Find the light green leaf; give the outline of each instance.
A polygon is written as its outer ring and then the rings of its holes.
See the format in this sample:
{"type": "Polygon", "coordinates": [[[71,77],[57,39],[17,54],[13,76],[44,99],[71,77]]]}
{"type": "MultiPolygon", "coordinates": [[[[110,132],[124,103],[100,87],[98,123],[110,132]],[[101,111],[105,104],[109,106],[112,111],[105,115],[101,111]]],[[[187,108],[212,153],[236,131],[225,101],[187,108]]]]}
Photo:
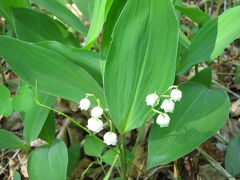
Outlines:
{"type": "Polygon", "coordinates": [[[10,26],[13,26],[12,17],[13,13],[12,15],[12,9],[10,8],[27,8],[29,7],[28,2],[28,0],[0,0],[0,11],[3,16],[8,20],[6,21],[12,25],[10,26]]]}
{"type": "Polygon", "coordinates": [[[174,111],[170,116],[171,120],[168,128],[161,128],[158,125],[154,124],[151,129],[148,142],[148,158],[147,167],[150,168],[159,165],[165,164],[175,160],[179,158],[192,151],[202,143],[217,132],[224,124],[227,119],[229,111],[229,99],[227,94],[221,89],[209,89],[205,86],[201,84],[194,82],[190,82],[180,86],[180,89],[183,93],[183,97],[180,102],[176,103],[176,107],[174,111]]]}
{"type": "Polygon", "coordinates": [[[53,111],[50,111],[47,118],[48,119],[44,118],[46,119],[44,124],[42,127],[40,124],[41,130],[41,131],[38,137],[47,142],[51,144],[55,137],[55,117],[53,111]]]}
{"type": "Polygon", "coordinates": [[[240,154],[240,135],[238,135],[234,137],[229,144],[227,150],[225,157],[225,161],[224,164],[227,171],[233,176],[239,175],[240,173],[240,158],[239,160],[240,154]]]}
{"type": "Polygon", "coordinates": [[[87,34],[87,29],[85,26],[78,17],[77,17],[61,3],[57,2],[59,1],[54,0],[48,1],[50,0],[30,0],[35,3],[41,7],[45,8],[46,9],[63,21],[65,23],[69,25],[77,31],[82,34],[85,35],[87,34]]]}
{"type": "Polygon", "coordinates": [[[175,5],[176,9],[180,11],[181,13],[185,15],[191,19],[192,19],[193,22],[195,22],[200,25],[200,26],[204,24],[210,20],[211,20],[210,16],[204,12],[199,9],[195,8],[188,8],[187,6],[183,5],[175,5]]]}
{"type": "Polygon", "coordinates": [[[191,80],[192,81],[194,81],[202,84],[209,88],[211,87],[212,81],[212,69],[213,68],[209,67],[207,68],[206,68],[202,70],[194,76],[191,80]]]}
{"type": "Polygon", "coordinates": [[[3,85],[0,84],[0,114],[6,117],[7,117],[11,115],[13,111],[12,100],[10,92],[8,88],[3,85]]]}
{"type": "Polygon", "coordinates": [[[13,179],[16,180],[21,180],[21,178],[20,174],[16,171],[14,171],[14,175],[13,179]]]}
{"type": "Polygon", "coordinates": [[[67,167],[68,161],[68,157],[67,148],[65,144],[61,141],[56,139],[51,145],[46,145],[34,150],[30,154],[28,162],[28,170],[29,178],[35,180],[66,180],[67,167]]]}
{"type": "Polygon", "coordinates": [[[113,165],[114,159],[115,161],[116,156],[118,156],[117,162],[115,162],[114,166],[117,167],[119,167],[121,164],[119,157],[119,155],[115,152],[113,150],[109,149],[109,150],[105,152],[102,158],[103,162],[104,162],[110,165],[113,165]]]}
{"type": "Polygon", "coordinates": [[[84,152],[88,155],[90,156],[101,157],[102,152],[105,146],[102,142],[99,142],[101,141],[92,136],[86,136],[83,148],[84,148],[84,152]]]}
{"type": "Polygon", "coordinates": [[[28,85],[24,85],[23,87],[22,85],[18,91],[17,95],[14,97],[13,102],[13,106],[15,111],[20,112],[26,112],[30,110],[34,105],[33,94],[32,89],[30,89],[28,85]]]}
{"type": "Polygon", "coordinates": [[[174,77],[178,39],[178,24],[171,1],[153,0],[129,0],[126,4],[116,25],[113,33],[113,37],[107,60],[105,69],[104,82],[106,99],[108,104],[112,120],[117,128],[122,133],[131,130],[140,126],[151,117],[152,113],[150,107],[146,105],[145,100],[146,96],[156,91],[159,95],[173,83],[174,77]]]}
{"type": "Polygon", "coordinates": [[[30,42],[39,42],[49,40],[59,41],[59,42],[71,45],[78,46],[79,46],[79,41],[78,41],[57,21],[52,19],[51,17],[44,13],[29,9],[21,8],[15,8],[14,7],[13,12],[14,25],[17,37],[19,39],[30,42]]]}
{"type": "Polygon", "coordinates": [[[92,21],[90,20],[92,20],[92,16],[94,7],[94,0],[73,0],[73,2],[77,5],[78,9],[82,12],[84,16],[88,18],[88,20],[92,21]]]}
{"type": "MultiPolygon", "coordinates": [[[[47,129],[43,128],[49,113],[49,111],[47,108],[41,107],[36,104],[34,104],[34,105],[28,112],[24,113],[24,129],[23,133],[26,140],[29,143],[34,140],[38,137],[41,131],[45,131],[47,129]]],[[[55,103],[56,99],[55,97],[39,92],[38,93],[38,98],[41,103],[45,105],[50,107],[55,103]]]]}
{"type": "Polygon", "coordinates": [[[92,20],[89,31],[87,35],[86,44],[85,46],[87,47],[91,45],[91,44],[97,37],[100,33],[102,29],[104,23],[105,13],[105,8],[107,1],[108,0],[95,0],[94,5],[93,15],[92,20]]]}
{"type": "Polygon", "coordinates": [[[65,45],[57,42],[52,41],[50,42],[47,41],[47,42],[38,43],[37,45],[48,49],[61,55],[70,61],[79,66],[85,70],[102,86],[103,83],[102,78],[101,70],[100,66],[101,58],[100,60],[100,55],[95,52],[85,50],[68,46],[65,45]]]}
{"type": "Polygon", "coordinates": [[[217,18],[209,21],[196,33],[193,39],[190,47],[186,53],[179,62],[179,65],[177,70],[178,74],[182,74],[192,66],[199,63],[207,61],[209,62],[221,54],[226,47],[232,42],[236,39],[240,37],[240,6],[229,9],[217,18]]]}
{"type": "Polygon", "coordinates": [[[38,84],[38,89],[52,95],[56,96],[78,103],[84,97],[86,93],[90,93],[101,99],[104,105],[104,99],[102,91],[96,81],[83,69],[70,62],[66,59],[51,51],[33,44],[2,36],[0,36],[0,54],[8,63],[16,74],[23,80],[27,83],[34,87],[36,86],[36,80],[38,84]]]}
{"type": "Polygon", "coordinates": [[[0,149],[19,149],[26,150],[26,148],[24,144],[23,143],[20,138],[19,138],[14,134],[13,133],[3,129],[0,129],[0,149]]]}

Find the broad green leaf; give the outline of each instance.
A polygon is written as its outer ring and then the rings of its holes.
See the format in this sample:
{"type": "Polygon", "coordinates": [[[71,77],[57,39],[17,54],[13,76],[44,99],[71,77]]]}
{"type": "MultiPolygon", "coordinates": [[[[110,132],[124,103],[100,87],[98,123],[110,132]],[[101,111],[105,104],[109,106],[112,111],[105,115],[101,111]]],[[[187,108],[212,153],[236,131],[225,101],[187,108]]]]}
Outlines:
{"type": "Polygon", "coordinates": [[[38,43],[37,45],[48,49],[61,55],[70,61],[79,66],[85,70],[102,86],[103,83],[100,65],[101,58],[100,60],[100,55],[95,52],[85,50],[68,46],[65,45],[60,43],[51,41],[52,42],[46,42],[38,43]]]}
{"type": "Polygon", "coordinates": [[[16,171],[14,171],[14,175],[13,180],[21,180],[21,178],[20,174],[16,171]]]}
{"type": "Polygon", "coordinates": [[[13,106],[15,111],[20,112],[26,112],[30,110],[34,105],[33,94],[32,90],[28,85],[24,85],[23,87],[22,85],[18,91],[17,95],[14,97],[13,102],[13,106]]]}
{"type": "Polygon", "coordinates": [[[38,137],[45,141],[49,143],[52,143],[53,139],[54,141],[55,135],[55,119],[53,111],[50,111],[46,120],[45,121],[44,125],[43,125],[40,133],[38,137]]]}
{"type": "Polygon", "coordinates": [[[154,124],[151,129],[148,141],[148,158],[147,167],[150,168],[159,165],[165,164],[175,160],[179,158],[192,151],[202,143],[217,132],[224,124],[227,119],[229,111],[229,100],[228,96],[224,90],[220,89],[209,89],[205,86],[201,84],[194,82],[190,82],[180,86],[180,90],[183,92],[183,96],[182,100],[175,105],[175,109],[173,114],[169,114],[171,119],[170,123],[168,128],[161,128],[158,125],[154,124]]]}
{"type": "Polygon", "coordinates": [[[77,164],[80,159],[80,150],[81,146],[80,144],[76,144],[74,145],[69,148],[68,149],[68,157],[69,159],[68,166],[67,174],[70,178],[71,171],[75,169],[77,166],[77,164]]]}
{"type": "Polygon", "coordinates": [[[0,11],[2,15],[6,18],[8,23],[12,25],[10,26],[13,26],[12,17],[13,13],[12,15],[12,8],[27,8],[29,7],[28,0],[0,0],[0,11]]]}
{"type": "Polygon", "coordinates": [[[104,99],[102,91],[96,81],[83,69],[64,58],[56,53],[49,50],[30,43],[28,43],[14,39],[2,36],[0,36],[0,56],[3,56],[8,63],[16,74],[24,81],[34,87],[36,86],[36,80],[38,84],[38,89],[48,94],[56,96],[78,103],[80,99],[84,98],[86,93],[90,93],[101,99],[104,105],[104,99]]]}
{"type": "Polygon", "coordinates": [[[90,156],[101,157],[102,152],[105,146],[102,142],[99,142],[101,141],[92,136],[86,136],[83,148],[84,148],[84,152],[88,155],[90,156]]]}
{"type": "MultiPolygon", "coordinates": [[[[26,140],[29,143],[34,140],[38,137],[41,131],[45,131],[43,128],[49,113],[49,111],[47,108],[41,107],[36,104],[34,104],[34,105],[29,111],[24,114],[24,129],[23,133],[26,140]]],[[[55,103],[56,98],[52,96],[39,92],[38,93],[38,98],[41,103],[47,106],[51,106],[50,107],[55,103]]]]}
{"type": "Polygon", "coordinates": [[[105,12],[105,8],[107,1],[108,0],[95,0],[94,3],[94,7],[93,12],[92,19],[89,31],[88,32],[86,42],[86,47],[90,46],[92,42],[96,39],[102,30],[103,24],[104,24],[105,12]]]}
{"type": "Polygon", "coordinates": [[[22,141],[21,140],[21,139],[16,136],[16,135],[9,131],[2,129],[0,129],[0,149],[19,149],[26,150],[26,148],[22,141]]]}
{"type": "Polygon", "coordinates": [[[63,5],[56,0],[50,0],[52,1],[46,0],[30,0],[34,3],[35,3],[41,7],[42,7],[49,11],[60,19],[65,23],[69,25],[74,29],[80,33],[84,35],[88,34],[87,33],[87,29],[85,26],[78,17],[77,17],[69,10],[63,5]]]}
{"type": "Polygon", "coordinates": [[[180,12],[188,17],[201,26],[202,25],[209,21],[210,20],[211,20],[210,16],[204,12],[198,9],[194,8],[189,8],[183,5],[175,5],[176,9],[180,11],[180,12]]]}
{"type": "Polygon", "coordinates": [[[178,74],[182,74],[192,66],[199,63],[207,61],[210,62],[215,58],[220,55],[227,46],[236,39],[240,37],[240,18],[239,20],[240,12],[240,6],[229,9],[217,18],[209,21],[196,33],[193,39],[190,47],[186,53],[179,62],[179,65],[177,69],[178,74]]]}
{"type": "Polygon", "coordinates": [[[68,161],[68,157],[67,148],[65,144],[61,141],[56,139],[51,145],[46,145],[34,150],[30,154],[28,161],[28,170],[29,178],[35,180],[66,180],[67,167],[68,161]]]}
{"type": "Polygon", "coordinates": [[[211,87],[212,81],[212,69],[213,68],[209,67],[207,68],[206,68],[202,70],[194,76],[191,80],[192,81],[194,81],[202,84],[209,88],[211,87]]]}
{"type": "Polygon", "coordinates": [[[107,151],[106,151],[102,157],[103,162],[104,162],[110,165],[113,165],[114,159],[115,161],[116,156],[118,156],[117,159],[118,157],[117,161],[114,166],[117,167],[119,167],[121,164],[118,154],[115,154],[117,153],[110,149],[107,151]]]}
{"type": "Polygon", "coordinates": [[[152,113],[151,108],[145,104],[145,100],[146,96],[156,91],[159,95],[173,83],[174,77],[176,58],[178,39],[178,24],[171,1],[153,0],[129,0],[126,4],[122,12],[114,29],[112,42],[110,47],[105,69],[104,82],[106,99],[108,104],[112,120],[117,128],[122,133],[131,130],[140,126],[151,117],[152,113]]]}
{"type": "Polygon", "coordinates": [[[238,135],[234,137],[229,144],[227,150],[225,157],[225,161],[224,164],[227,171],[233,176],[239,175],[240,173],[240,158],[239,160],[240,154],[240,135],[238,135]]]}
{"type": "MultiPolygon", "coordinates": [[[[118,19],[123,8],[127,1],[128,0],[123,0],[119,1],[114,1],[109,12],[104,25],[104,31],[102,39],[101,50],[101,56],[103,60],[105,60],[107,56],[108,51],[112,38],[112,33],[118,19]]],[[[104,62],[105,64],[105,61],[104,62]]]]}
{"type": "Polygon", "coordinates": [[[19,39],[30,42],[39,42],[49,40],[59,41],[59,42],[76,46],[79,46],[79,42],[62,26],[55,20],[54,20],[49,16],[41,12],[34,10],[22,8],[15,8],[14,7],[13,12],[14,25],[17,37],[19,39]]]}
{"type": "Polygon", "coordinates": [[[0,84],[0,115],[2,115],[6,117],[10,116],[12,113],[13,112],[12,99],[9,89],[3,85],[0,84]]]}
{"type": "Polygon", "coordinates": [[[77,5],[78,9],[82,12],[84,16],[88,18],[88,20],[90,20],[91,22],[92,18],[93,11],[94,5],[94,0],[73,0],[73,2],[77,5]]]}

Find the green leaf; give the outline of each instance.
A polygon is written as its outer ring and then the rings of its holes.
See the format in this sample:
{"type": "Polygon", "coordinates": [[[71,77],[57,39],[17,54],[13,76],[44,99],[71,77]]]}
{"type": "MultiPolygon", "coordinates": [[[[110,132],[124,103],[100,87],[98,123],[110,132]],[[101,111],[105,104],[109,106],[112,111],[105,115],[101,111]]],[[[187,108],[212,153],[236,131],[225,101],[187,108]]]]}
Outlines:
{"type": "Polygon", "coordinates": [[[92,20],[92,16],[94,7],[94,0],[73,0],[73,2],[77,5],[78,9],[82,12],[85,17],[87,17],[87,19],[91,21],[92,20]]]}
{"type": "Polygon", "coordinates": [[[15,111],[20,112],[24,112],[28,111],[32,108],[34,104],[33,95],[32,89],[27,85],[23,85],[23,87],[22,85],[18,91],[17,95],[14,97],[13,102],[13,106],[15,111]]]}
{"type": "Polygon", "coordinates": [[[42,127],[41,131],[38,137],[47,142],[51,144],[55,137],[55,119],[53,111],[50,111],[46,120],[43,126],[42,127]]]}
{"type": "Polygon", "coordinates": [[[147,167],[150,168],[159,165],[165,164],[175,160],[179,158],[192,151],[202,143],[217,132],[224,124],[227,119],[229,111],[229,105],[230,105],[228,96],[224,90],[220,89],[209,89],[205,86],[201,84],[194,82],[190,82],[180,86],[180,90],[183,92],[183,97],[180,102],[176,103],[176,107],[173,113],[174,114],[170,114],[171,121],[168,128],[161,128],[158,125],[154,124],[151,129],[148,142],[148,160],[147,167]]]}
{"type": "Polygon", "coordinates": [[[190,18],[193,22],[195,22],[201,26],[210,20],[211,20],[210,16],[204,12],[199,9],[193,8],[189,8],[183,5],[177,5],[175,6],[177,10],[178,10],[183,14],[190,18]]]}
{"type": "Polygon", "coordinates": [[[13,12],[14,25],[16,33],[18,39],[23,40],[29,42],[39,42],[49,40],[59,41],[59,42],[71,45],[78,46],[79,46],[79,41],[78,41],[57,21],[53,19],[49,16],[48,15],[38,11],[29,9],[21,8],[15,8],[14,7],[13,12]]]}
{"type": "Polygon", "coordinates": [[[108,104],[112,120],[117,128],[122,133],[131,130],[140,126],[147,120],[150,118],[152,113],[151,108],[146,105],[145,100],[146,96],[156,91],[159,95],[173,83],[174,77],[178,39],[178,24],[171,1],[153,0],[129,0],[126,4],[122,12],[114,29],[112,41],[107,60],[105,69],[104,82],[106,99],[108,104]]]}
{"type": "Polygon", "coordinates": [[[88,155],[90,156],[101,157],[102,152],[105,146],[102,142],[99,142],[101,141],[95,138],[96,137],[91,136],[87,135],[89,136],[86,136],[83,148],[84,148],[84,152],[88,155]]]}
{"type": "Polygon", "coordinates": [[[194,81],[202,84],[209,88],[211,87],[212,81],[212,69],[213,68],[209,67],[207,68],[206,68],[202,70],[194,76],[191,80],[192,81],[194,81]]]}
{"type": "Polygon", "coordinates": [[[6,117],[10,116],[12,113],[13,112],[12,101],[11,95],[9,89],[3,85],[0,84],[0,114],[6,117]]]}
{"type": "Polygon", "coordinates": [[[12,25],[10,26],[13,26],[12,15],[13,15],[12,8],[27,8],[29,7],[28,2],[27,0],[0,0],[0,11],[3,16],[8,20],[6,21],[12,25]]]}
{"type": "Polygon", "coordinates": [[[206,61],[211,62],[215,58],[220,55],[227,46],[236,39],[240,37],[240,22],[239,18],[240,14],[240,6],[229,9],[217,18],[209,21],[196,33],[193,39],[190,47],[180,61],[177,71],[179,75],[183,74],[189,68],[194,65],[206,61]]]}
{"type": "Polygon", "coordinates": [[[110,149],[107,151],[106,151],[102,157],[103,162],[108,163],[106,164],[112,165],[116,157],[117,155],[118,157],[117,161],[114,166],[116,167],[120,167],[121,164],[120,161],[119,157],[117,153],[110,149]]]}
{"type": "Polygon", "coordinates": [[[93,15],[92,16],[92,20],[89,31],[87,35],[86,44],[85,46],[88,47],[97,37],[100,33],[102,29],[104,23],[105,17],[105,8],[107,1],[108,0],[95,0],[94,5],[93,15]]]}
{"type": "MultiPolygon", "coordinates": [[[[29,145],[29,143],[37,138],[41,132],[42,131],[46,131],[46,129],[45,128],[52,128],[50,127],[46,127],[44,128],[44,125],[48,116],[49,112],[49,111],[47,108],[41,107],[36,104],[34,104],[34,105],[29,111],[24,114],[24,129],[23,133],[25,138],[28,143],[29,145]]],[[[55,97],[39,92],[38,93],[38,98],[41,103],[45,105],[50,107],[55,103],[56,99],[55,97]]],[[[49,125],[49,123],[46,123],[46,125],[49,125]]],[[[49,118],[47,121],[50,120],[49,118]]],[[[43,137],[42,135],[41,138],[43,137]]],[[[45,137],[44,140],[46,139],[45,137]]]]}
{"type": "Polygon", "coordinates": [[[78,17],[77,17],[61,3],[57,2],[59,1],[54,0],[48,1],[50,0],[32,0],[33,3],[35,3],[41,7],[45,8],[46,9],[63,21],[65,23],[69,25],[77,31],[82,34],[85,35],[87,34],[87,29],[85,26],[78,17]]]}
{"type": "Polygon", "coordinates": [[[3,129],[0,129],[0,149],[19,149],[26,150],[26,148],[24,144],[23,143],[20,138],[19,138],[14,134],[13,133],[3,129]]]}
{"type": "Polygon", "coordinates": [[[83,69],[75,65],[64,58],[60,55],[49,50],[35,45],[14,39],[2,36],[0,36],[0,47],[1,45],[0,53],[8,63],[16,74],[24,81],[34,87],[36,86],[36,80],[38,84],[38,89],[52,95],[56,96],[78,103],[84,97],[86,93],[90,93],[101,99],[104,105],[104,99],[102,91],[100,87],[96,81],[83,69]]]}
{"type": "Polygon", "coordinates": [[[16,180],[21,180],[21,178],[20,174],[16,171],[14,171],[14,175],[13,179],[16,180]]]}
{"type": "Polygon", "coordinates": [[[240,158],[239,160],[240,154],[240,135],[238,135],[234,137],[229,144],[227,150],[225,157],[225,162],[224,162],[226,170],[233,176],[239,175],[240,173],[240,158]]]}
{"type": "Polygon", "coordinates": [[[70,177],[71,171],[75,169],[77,166],[78,162],[80,159],[80,150],[81,146],[80,144],[76,144],[74,145],[69,148],[68,149],[68,158],[69,156],[68,168],[67,173],[68,177],[70,177]]]}
{"type": "Polygon", "coordinates": [[[46,145],[39,148],[31,152],[29,157],[28,164],[28,171],[29,177],[30,179],[39,180],[66,180],[67,167],[68,159],[67,147],[66,146],[62,141],[56,139],[53,143],[52,145],[46,145]]]}
{"type": "Polygon", "coordinates": [[[70,61],[79,66],[85,70],[102,86],[103,83],[100,65],[101,58],[100,60],[100,55],[95,52],[83,50],[83,49],[76,48],[68,46],[65,45],[60,43],[51,41],[52,42],[46,42],[38,43],[37,45],[48,49],[61,55],[70,61]]]}

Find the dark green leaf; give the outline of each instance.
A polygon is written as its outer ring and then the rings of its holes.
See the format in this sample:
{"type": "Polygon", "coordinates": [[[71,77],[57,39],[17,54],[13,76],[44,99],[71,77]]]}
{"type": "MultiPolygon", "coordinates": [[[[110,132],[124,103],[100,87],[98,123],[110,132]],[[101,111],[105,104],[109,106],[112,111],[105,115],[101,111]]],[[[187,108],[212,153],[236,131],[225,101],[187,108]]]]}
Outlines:
{"type": "MultiPolygon", "coordinates": [[[[23,131],[25,139],[29,143],[34,140],[38,137],[41,131],[44,131],[43,127],[45,123],[47,116],[48,118],[49,111],[47,108],[41,107],[36,104],[34,104],[34,105],[29,111],[24,114],[24,131],[23,131]]],[[[56,98],[52,96],[39,92],[38,93],[38,98],[41,103],[47,106],[51,106],[50,107],[55,103],[56,98]]]]}
{"type": "Polygon", "coordinates": [[[189,8],[183,5],[175,5],[176,9],[180,11],[180,12],[188,17],[198,24],[201,25],[203,25],[204,24],[210,20],[211,20],[210,16],[204,12],[199,9],[193,8],[189,8]]]}
{"type": "Polygon", "coordinates": [[[202,143],[217,132],[224,124],[227,119],[229,111],[229,99],[227,94],[221,89],[209,89],[205,86],[201,84],[194,82],[190,82],[180,86],[180,90],[183,92],[183,97],[180,102],[176,103],[176,107],[173,113],[174,114],[170,114],[171,121],[168,128],[161,128],[158,125],[154,124],[150,132],[148,143],[148,160],[147,167],[150,168],[159,165],[165,164],[175,160],[192,151],[202,143]]]}
{"type": "Polygon", "coordinates": [[[199,63],[207,61],[209,62],[221,54],[226,47],[232,42],[236,39],[240,37],[240,18],[239,20],[240,12],[240,6],[229,9],[217,18],[209,21],[196,33],[193,39],[190,47],[179,63],[178,69],[177,70],[178,74],[182,74],[192,66],[199,63]]]}
{"type": "Polygon", "coordinates": [[[43,126],[39,135],[39,139],[40,137],[43,141],[44,140],[49,143],[52,143],[53,139],[54,141],[55,135],[55,119],[53,111],[50,111],[46,120],[43,126]]]}
{"type": "Polygon", "coordinates": [[[12,101],[11,95],[9,89],[3,85],[0,84],[0,114],[6,117],[10,116],[12,113],[13,112],[12,101]]]}
{"type": "Polygon", "coordinates": [[[24,144],[23,143],[20,138],[19,138],[14,134],[13,133],[3,129],[0,129],[0,149],[19,149],[26,150],[26,148],[24,144]]]}
{"type": "Polygon", "coordinates": [[[68,24],[77,31],[82,34],[85,35],[87,34],[87,29],[84,24],[83,24],[79,18],[78,18],[69,10],[62,4],[55,0],[50,0],[52,1],[46,0],[33,0],[31,1],[42,7],[46,9],[52,13],[60,19],[65,23],[68,24]]]}
{"type": "Polygon", "coordinates": [[[104,99],[102,91],[100,87],[96,81],[83,69],[64,58],[60,55],[49,50],[35,45],[14,39],[2,36],[0,36],[0,54],[9,64],[15,73],[23,80],[27,83],[34,87],[36,86],[36,80],[38,84],[38,89],[52,95],[60,97],[78,103],[84,97],[86,93],[92,93],[97,97],[102,100],[104,105],[104,99]]]}
{"type": "Polygon", "coordinates": [[[46,42],[38,43],[37,45],[48,49],[61,55],[70,61],[79,66],[85,70],[93,77],[94,77],[97,82],[102,86],[103,83],[102,78],[101,70],[100,66],[100,62],[101,60],[99,56],[96,52],[88,51],[82,49],[70,47],[60,43],[51,41],[52,42],[46,42]]]}
{"type": "Polygon", "coordinates": [[[225,162],[224,162],[226,170],[233,176],[239,175],[240,173],[240,141],[240,135],[238,135],[234,137],[229,144],[227,150],[225,157],[225,162]]]}
{"type": "Polygon", "coordinates": [[[114,29],[113,38],[107,59],[104,78],[105,92],[106,98],[109,108],[112,120],[117,128],[121,133],[131,130],[140,126],[151,117],[152,113],[151,108],[146,106],[145,99],[147,95],[156,91],[159,95],[173,83],[174,78],[178,39],[178,24],[171,1],[153,0],[129,0],[126,4],[122,12],[114,29]]]}
{"type": "Polygon", "coordinates": [[[77,46],[79,46],[79,42],[66,30],[63,26],[59,25],[57,21],[52,19],[51,17],[41,12],[35,11],[35,10],[20,8],[15,8],[13,9],[14,19],[14,23],[15,29],[18,39],[19,39],[30,42],[39,42],[43,41],[50,40],[58,41],[63,43],[72,45],[77,46]]]}
{"type": "Polygon", "coordinates": [[[202,70],[194,76],[191,80],[192,81],[194,81],[202,84],[209,88],[211,87],[212,81],[212,69],[213,68],[209,67],[207,68],[206,68],[202,70]]]}
{"type": "Polygon", "coordinates": [[[101,157],[102,152],[105,146],[102,142],[99,142],[101,141],[92,136],[86,136],[83,148],[84,148],[84,152],[88,155],[90,156],[101,157]]]}
{"type": "Polygon", "coordinates": [[[82,12],[84,16],[88,18],[88,20],[90,20],[91,22],[93,12],[94,4],[94,0],[73,0],[73,1],[77,6],[81,12],[82,12]]]}
{"type": "Polygon", "coordinates": [[[69,148],[68,149],[68,158],[69,156],[68,168],[67,173],[69,177],[70,175],[72,170],[74,170],[77,166],[77,164],[80,159],[80,150],[81,146],[80,144],[76,144],[74,145],[69,148]]]}
{"type": "Polygon", "coordinates": [[[28,162],[28,171],[29,177],[30,179],[39,180],[66,180],[67,167],[68,161],[68,157],[67,148],[63,141],[57,140],[56,140],[50,145],[46,145],[34,150],[30,154],[28,162]]]}

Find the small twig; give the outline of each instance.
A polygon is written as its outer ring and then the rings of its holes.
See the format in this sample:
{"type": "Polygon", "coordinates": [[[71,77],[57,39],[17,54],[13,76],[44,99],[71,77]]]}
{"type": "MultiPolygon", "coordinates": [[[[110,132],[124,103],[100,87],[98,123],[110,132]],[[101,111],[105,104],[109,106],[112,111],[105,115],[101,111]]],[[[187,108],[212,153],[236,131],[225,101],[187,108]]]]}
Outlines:
{"type": "Polygon", "coordinates": [[[213,80],[213,83],[218,86],[224,89],[231,94],[237,97],[238,98],[240,98],[240,95],[239,95],[232,91],[228,88],[227,88],[218,82],[213,80]]]}
{"type": "Polygon", "coordinates": [[[196,149],[209,161],[212,166],[224,175],[230,180],[237,180],[229,174],[219,163],[210,156],[202,149],[199,147],[196,149]]]}

